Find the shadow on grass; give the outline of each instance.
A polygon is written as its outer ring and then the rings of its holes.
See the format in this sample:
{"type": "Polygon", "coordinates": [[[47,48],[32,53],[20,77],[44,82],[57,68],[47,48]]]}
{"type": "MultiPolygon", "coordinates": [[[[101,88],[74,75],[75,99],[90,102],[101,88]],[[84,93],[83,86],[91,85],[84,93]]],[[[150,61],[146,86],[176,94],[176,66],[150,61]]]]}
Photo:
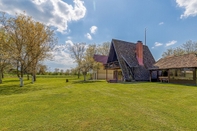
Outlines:
{"type": "Polygon", "coordinates": [[[123,82],[120,84],[140,84],[145,83],[150,84],[148,83],[152,84],[165,85],[170,85],[183,86],[196,87],[197,87],[196,85],[189,83],[175,83],[161,82],[157,81],[153,82],[145,81],[136,81],[132,82],[123,82]]]}
{"type": "Polygon", "coordinates": [[[10,80],[3,80],[3,83],[10,83],[16,82],[20,81],[16,79],[12,79],[10,80]]]}
{"type": "Polygon", "coordinates": [[[182,86],[195,87],[197,87],[195,84],[187,83],[175,83],[161,82],[153,82],[161,85],[168,85],[169,83],[169,85],[182,86]]]}
{"type": "Polygon", "coordinates": [[[72,84],[80,84],[93,83],[104,82],[102,81],[96,81],[90,80],[86,81],[82,80],[77,80],[79,81],[72,81],[72,84]]]}
{"type": "Polygon", "coordinates": [[[38,88],[37,88],[30,86],[32,85],[30,81],[29,83],[25,82],[23,87],[20,87],[19,80],[7,80],[3,82],[4,83],[0,85],[0,95],[10,95],[17,94],[21,94],[34,91],[41,90],[43,89],[41,88],[42,89],[38,88]]]}
{"type": "Polygon", "coordinates": [[[18,94],[22,94],[34,91],[43,90],[41,89],[29,87],[19,87],[19,85],[14,85],[16,86],[10,86],[0,87],[0,95],[9,95],[18,94]]]}
{"type": "Polygon", "coordinates": [[[135,81],[131,82],[118,82],[121,84],[136,84],[149,83],[146,81],[135,81]]]}

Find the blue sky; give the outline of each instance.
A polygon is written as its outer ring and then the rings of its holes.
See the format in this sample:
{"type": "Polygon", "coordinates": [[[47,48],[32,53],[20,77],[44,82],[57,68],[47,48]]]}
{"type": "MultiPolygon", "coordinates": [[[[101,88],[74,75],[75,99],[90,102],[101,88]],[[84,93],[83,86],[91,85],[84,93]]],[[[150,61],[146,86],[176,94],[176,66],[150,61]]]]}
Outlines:
{"type": "MultiPolygon", "coordinates": [[[[160,59],[163,52],[170,48],[177,47],[189,40],[197,41],[197,0],[0,0],[0,10],[12,15],[25,11],[27,15],[32,16],[36,20],[53,27],[56,31],[59,47],[63,47],[73,43],[84,42],[88,44],[96,43],[97,45],[107,41],[111,41],[113,38],[131,42],[135,42],[139,40],[144,41],[144,37],[145,27],[147,30],[147,36],[146,43],[156,60],[160,59]]],[[[52,71],[54,68],[69,69],[75,66],[67,51],[60,51],[58,52],[53,52],[54,56],[54,61],[44,61],[52,71]]]]}

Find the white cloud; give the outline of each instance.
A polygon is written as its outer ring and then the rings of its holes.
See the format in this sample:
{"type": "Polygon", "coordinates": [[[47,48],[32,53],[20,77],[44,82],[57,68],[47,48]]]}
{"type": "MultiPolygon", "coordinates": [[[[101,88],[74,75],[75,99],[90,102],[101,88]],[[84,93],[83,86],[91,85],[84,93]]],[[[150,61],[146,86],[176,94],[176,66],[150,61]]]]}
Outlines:
{"type": "Polygon", "coordinates": [[[98,28],[96,26],[93,26],[90,28],[90,32],[93,34],[95,34],[98,28]]]}
{"type": "Polygon", "coordinates": [[[49,68],[50,66],[50,70],[52,71],[56,68],[64,69],[64,70],[76,67],[76,63],[74,63],[74,60],[70,57],[69,53],[66,53],[68,52],[61,50],[63,51],[60,51],[52,52],[53,56],[54,54],[54,59],[53,61],[49,61],[49,60],[44,62],[49,68]]]}
{"type": "Polygon", "coordinates": [[[178,42],[174,40],[171,40],[173,41],[168,41],[170,42],[166,43],[166,46],[170,46],[176,44],[178,42]]]}
{"type": "Polygon", "coordinates": [[[45,63],[49,68],[50,66],[50,70],[53,71],[54,71],[55,68],[65,69],[64,70],[76,67],[76,63],[74,63],[74,59],[71,58],[68,50],[68,46],[73,43],[73,42],[69,40],[67,41],[66,42],[66,46],[65,44],[63,45],[58,45],[54,48],[57,49],[51,52],[53,56],[54,56],[52,61],[46,60],[48,61],[44,61],[44,65],[45,63]]]}
{"type": "Polygon", "coordinates": [[[164,43],[155,42],[155,46],[162,46],[163,44],[164,43]]]}
{"type": "Polygon", "coordinates": [[[72,37],[70,36],[68,36],[67,39],[72,39],[72,37]]]}
{"type": "Polygon", "coordinates": [[[86,33],[88,34],[84,34],[86,35],[84,36],[90,40],[92,40],[92,35],[91,37],[90,33],[86,33]]]}
{"type": "Polygon", "coordinates": [[[183,18],[186,18],[190,16],[196,16],[197,14],[197,0],[176,0],[177,5],[180,7],[185,9],[184,13],[180,16],[181,20],[183,18]]]}
{"type": "Polygon", "coordinates": [[[0,11],[3,11],[11,15],[15,15],[15,13],[22,13],[24,10],[26,14],[33,17],[36,21],[39,21],[46,24],[54,27],[57,28],[57,31],[62,32],[62,33],[66,31],[68,26],[68,22],[80,20],[81,19],[85,16],[86,12],[86,7],[84,6],[84,2],[81,0],[73,0],[74,5],[70,5],[65,2],[62,0],[16,0],[18,1],[10,0],[0,0],[0,11]]]}
{"type": "Polygon", "coordinates": [[[67,40],[66,42],[65,40],[66,45],[73,46],[73,42],[71,40],[67,40]]]}
{"type": "Polygon", "coordinates": [[[164,23],[165,22],[160,22],[159,25],[163,25],[164,23]]]}

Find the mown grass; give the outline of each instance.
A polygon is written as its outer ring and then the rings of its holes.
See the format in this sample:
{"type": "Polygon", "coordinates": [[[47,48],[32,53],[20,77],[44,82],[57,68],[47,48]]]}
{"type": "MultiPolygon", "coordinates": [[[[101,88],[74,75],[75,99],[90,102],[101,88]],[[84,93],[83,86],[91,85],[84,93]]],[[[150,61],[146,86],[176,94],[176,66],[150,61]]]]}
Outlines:
{"type": "Polygon", "coordinates": [[[66,78],[38,78],[37,82],[33,84],[29,81],[25,80],[25,86],[21,88],[19,87],[19,83],[16,78],[4,79],[4,84],[0,85],[0,130],[9,130],[40,131],[44,130],[55,131],[75,130],[88,131],[102,130],[104,131],[109,130],[118,131],[122,130],[126,131],[135,130],[165,130],[169,131],[180,130],[196,130],[197,126],[197,88],[194,86],[177,85],[164,83],[151,83],[147,82],[125,83],[110,84],[103,81],[94,82],[96,81],[82,82],[70,78],[68,83],[64,82],[66,78]]]}

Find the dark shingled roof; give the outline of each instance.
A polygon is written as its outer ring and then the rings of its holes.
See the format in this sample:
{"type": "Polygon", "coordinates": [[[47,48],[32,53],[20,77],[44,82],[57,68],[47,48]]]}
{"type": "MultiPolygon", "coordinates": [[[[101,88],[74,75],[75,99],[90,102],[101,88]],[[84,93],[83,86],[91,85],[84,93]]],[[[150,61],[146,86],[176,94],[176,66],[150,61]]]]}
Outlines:
{"type": "Polygon", "coordinates": [[[175,56],[163,58],[160,59],[153,65],[157,68],[162,69],[177,68],[182,68],[187,67],[185,68],[193,67],[197,67],[197,55],[194,53],[190,53],[192,54],[187,54],[179,56],[175,56]]]}
{"type": "Polygon", "coordinates": [[[121,67],[124,78],[127,79],[129,76],[128,72],[127,65],[131,68],[135,68],[134,74],[135,80],[145,80],[149,79],[149,75],[148,68],[152,68],[154,63],[155,63],[155,60],[151,53],[149,49],[146,45],[143,45],[143,60],[144,66],[140,66],[137,59],[136,54],[136,43],[128,42],[120,40],[112,39],[109,55],[107,62],[108,63],[116,61],[118,61],[120,66],[121,67]]]}
{"type": "MultiPolygon", "coordinates": [[[[136,43],[128,42],[123,41],[119,40],[112,39],[112,43],[114,44],[110,46],[113,46],[114,47],[118,60],[121,61],[121,59],[122,59],[127,62],[127,64],[131,67],[139,67],[138,61],[136,57],[136,43]]],[[[155,61],[149,49],[146,45],[143,45],[143,58],[144,66],[147,68],[151,68],[155,62],[155,61]]],[[[112,56],[112,47],[110,48],[110,52],[111,54],[109,54],[108,63],[114,61],[112,57],[111,59],[110,56],[112,56]]]]}
{"type": "Polygon", "coordinates": [[[95,53],[94,57],[93,57],[96,62],[101,62],[99,63],[106,64],[107,62],[108,56],[102,55],[96,55],[95,53]]]}

